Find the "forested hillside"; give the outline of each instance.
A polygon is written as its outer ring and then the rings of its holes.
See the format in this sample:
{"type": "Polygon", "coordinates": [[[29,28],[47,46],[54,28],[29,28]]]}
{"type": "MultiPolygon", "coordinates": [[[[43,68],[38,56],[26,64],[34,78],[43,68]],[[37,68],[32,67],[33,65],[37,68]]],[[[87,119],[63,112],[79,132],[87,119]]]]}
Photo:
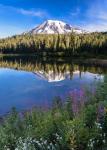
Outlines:
{"type": "Polygon", "coordinates": [[[15,52],[16,54],[23,53],[30,53],[49,52],[53,53],[56,52],[62,52],[64,56],[66,54],[70,56],[75,55],[85,55],[89,54],[96,55],[103,55],[107,54],[107,33],[98,33],[82,34],[78,34],[70,33],[72,34],[60,35],[56,34],[52,35],[33,35],[29,34],[14,36],[9,38],[3,39],[0,40],[0,53],[6,54],[10,53],[14,54],[15,52]]]}

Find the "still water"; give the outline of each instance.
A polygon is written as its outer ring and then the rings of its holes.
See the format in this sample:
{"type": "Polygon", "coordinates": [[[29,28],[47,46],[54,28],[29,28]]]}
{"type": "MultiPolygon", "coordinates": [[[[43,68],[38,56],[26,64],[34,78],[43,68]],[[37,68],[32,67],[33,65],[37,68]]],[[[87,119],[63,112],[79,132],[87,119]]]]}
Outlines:
{"type": "Polygon", "coordinates": [[[15,67],[18,63],[19,62],[8,63],[8,65],[6,65],[5,61],[0,63],[2,63],[0,70],[0,115],[3,114],[8,113],[11,109],[12,107],[16,107],[18,111],[27,110],[31,109],[33,107],[48,107],[52,105],[53,100],[56,96],[60,96],[63,99],[68,96],[71,91],[75,90],[79,90],[84,87],[93,86],[97,82],[103,80],[103,75],[102,71],[98,67],[96,72],[96,68],[92,66],[87,69],[82,67],[81,71],[80,69],[81,67],[77,65],[75,67],[70,64],[63,63],[57,64],[44,64],[42,63],[30,64],[30,68],[34,68],[33,69],[29,69],[29,63],[27,63],[28,67],[28,70],[26,66],[24,70],[24,68],[25,64],[22,64],[18,65],[20,67],[15,67]],[[12,67],[13,64],[13,69],[12,67]],[[31,66],[34,65],[33,67],[31,66]]]}

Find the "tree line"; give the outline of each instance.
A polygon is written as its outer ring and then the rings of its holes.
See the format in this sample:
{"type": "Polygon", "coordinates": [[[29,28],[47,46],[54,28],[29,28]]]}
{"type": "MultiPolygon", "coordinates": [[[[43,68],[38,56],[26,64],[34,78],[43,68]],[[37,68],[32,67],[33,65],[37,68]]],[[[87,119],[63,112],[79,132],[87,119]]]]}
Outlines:
{"type": "Polygon", "coordinates": [[[0,53],[2,54],[17,53],[15,54],[28,53],[38,53],[42,52],[47,53],[51,53],[62,52],[63,55],[67,55],[66,54],[70,56],[75,55],[85,55],[89,54],[96,55],[103,55],[107,54],[107,33],[99,33],[95,32],[97,33],[83,34],[76,34],[74,33],[63,35],[56,34],[52,35],[34,35],[28,34],[18,35],[11,37],[10,37],[3,39],[0,40],[0,53]]]}

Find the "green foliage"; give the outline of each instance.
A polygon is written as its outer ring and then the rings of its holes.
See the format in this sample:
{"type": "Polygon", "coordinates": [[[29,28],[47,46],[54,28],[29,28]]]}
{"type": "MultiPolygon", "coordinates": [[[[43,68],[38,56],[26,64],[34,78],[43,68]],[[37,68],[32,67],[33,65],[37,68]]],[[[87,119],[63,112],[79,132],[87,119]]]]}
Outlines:
{"type": "MultiPolygon", "coordinates": [[[[88,100],[90,102],[85,102],[84,104],[77,114],[78,115],[74,115],[73,108],[73,104],[72,97],[68,97],[66,102],[63,104],[61,99],[60,97],[56,97],[54,101],[53,106],[51,109],[46,110],[32,109],[32,111],[21,113],[17,113],[15,109],[13,108],[11,114],[6,117],[4,117],[3,121],[0,125],[0,148],[3,150],[22,150],[26,149],[33,150],[51,150],[49,149],[58,150],[106,150],[107,144],[107,106],[106,95],[107,97],[106,88],[106,75],[104,81],[105,81],[104,86],[100,85],[94,94],[94,97],[91,92],[92,97],[91,95],[88,100]],[[101,94],[98,93],[103,90],[102,98],[101,99],[101,94]],[[97,101],[98,95],[100,95],[100,100],[98,99],[97,101]]],[[[88,92],[86,96],[84,97],[88,96],[89,94],[88,92]]],[[[77,100],[78,102],[78,99],[74,99],[77,100]]]]}
{"type": "Polygon", "coordinates": [[[70,33],[72,34],[61,35],[57,34],[51,35],[36,35],[26,34],[15,36],[9,38],[3,39],[0,40],[0,53],[6,54],[11,53],[19,53],[17,54],[26,53],[33,53],[45,56],[46,55],[52,55],[71,56],[76,56],[80,55],[87,56],[87,54],[90,55],[103,55],[107,54],[107,50],[106,52],[107,46],[107,33],[96,33],[84,34],[80,34],[70,33]]]}

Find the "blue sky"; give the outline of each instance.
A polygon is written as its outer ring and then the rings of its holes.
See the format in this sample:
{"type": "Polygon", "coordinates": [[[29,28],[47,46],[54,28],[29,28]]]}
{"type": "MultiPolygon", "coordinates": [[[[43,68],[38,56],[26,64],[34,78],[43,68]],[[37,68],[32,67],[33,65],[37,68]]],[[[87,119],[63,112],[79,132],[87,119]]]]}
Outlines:
{"type": "Polygon", "coordinates": [[[91,31],[97,31],[95,30],[102,31],[107,31],[107,0],[0,0],[0,38],[10,36],[15,34],[19,34],[23,32],[33,28],[37,25],[48,19],[52,19],[61,20],[71,24],[71,25],[78,26],[91,31]]]}

